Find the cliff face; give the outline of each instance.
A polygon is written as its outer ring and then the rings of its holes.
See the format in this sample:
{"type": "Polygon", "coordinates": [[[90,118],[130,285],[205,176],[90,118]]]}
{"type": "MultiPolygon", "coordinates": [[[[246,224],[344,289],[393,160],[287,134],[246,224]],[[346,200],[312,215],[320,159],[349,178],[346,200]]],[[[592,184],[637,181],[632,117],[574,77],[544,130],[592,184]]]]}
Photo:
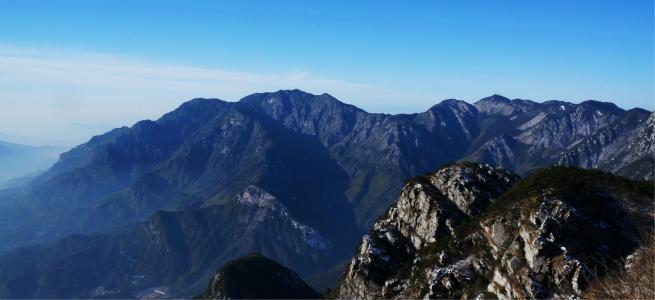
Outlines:
{"type": "Polygon", "coordinates": [[[653,196],[640,191],[632,182],[603,173],[562,167],[547,169],[521,181],[514,175],[502,169],[476,164],[459,164],[448,166],[434,173],[410,180],[405,186],[399,199],[365,236],[337,289],[337,296],[344,299],[401,298],[469,298],[494,296],[503,299],[581,296],[592,273],[612,268],[614,262],[629,255],[638,244],[639,232],[629,214],[652,214],[652,207],[642,205],[653,196]],[[637,211],[628,211],[625,207],[643,207],[637,211]]]}

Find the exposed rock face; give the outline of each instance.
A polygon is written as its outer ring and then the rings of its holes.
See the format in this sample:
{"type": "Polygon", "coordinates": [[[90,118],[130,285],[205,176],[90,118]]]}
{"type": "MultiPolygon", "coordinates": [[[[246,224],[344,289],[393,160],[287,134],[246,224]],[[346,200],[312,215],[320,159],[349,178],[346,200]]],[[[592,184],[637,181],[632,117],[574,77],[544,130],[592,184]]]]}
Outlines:
{"type": "Polygon", "coordinates": [[[389,297],[395,295],[405,282],[394,278],[394,274],[408,264],[419,258],[416,254],[429,245],[456,235],[454,228],[472,216],[479,214],[491,201],[507,189],[518,177],[504,170],[483,165],[471,164],[457,164],[448,166],[430,175],[414,178],[405,186],[397,203],[389,209],[386,215],[375,224],[373,230],[364,237],[357,255],[352,261],[340,286],[339,294],[340,298],[362,298],[389,297]]]}
{"type": "Polygon", "coordinates": [[[268,258],[257,255],[251,255],[227,263],[224,267],[219,270],[213,278],[207,290],[201,297],[205,299],[313,299],[318,298],[319,294],[308,286],[298,275],[289,269],[276,263],[268,258]]]}
{"type": "Polygon", "coordinates": [[[441,169],[428,177],[429,181],[444,195],[451,201],[465,214],[469,216],[473,216],[479,214],[496,197],[508,189],[512,183],[519,177],[501,168],[494,168],[487,165],[471,164],[464,163],[459,165],[452,165],[441,169]]]}
{"type": "Polygon", "coordinates": [[[616,199],[600,196],[597,209],[602,210],[604,215],[595,215],[581,207],[562,199],[546,190],[541,196],[537,196],[526,201],[530,207],[524,210],[510,211],[508,215],[488,218],[481,221],[482,235],[486,243],[491,249],[491,258],[486,250],[477,255],[493,260],[500,260],[500,264],[493,266],[493,277],[486,289],[500,298],[539,298],[580,296],[594,267],[599,267],[628,254],[631,249],[637,245],[637,238],[634,227],[616,199]]]}
{"type": "MultiPolygon", "coordinates": [[[[639,194],[624,180],[604,173],[562,168],[554,168],[541,171],[507,190],[518,178],[504,170],[481,165],[450,165],[436,172],[410,181],[405,187],[398,201],[364,238],[337,289],[338,297],[343,299],[404,298],[458,298],[497,297],[503,299],[528,298],[575,297],[582,295],[592,271],[611,268],[616,260],[626,257],[637,245],[638,231],[629,215],[624,209],[624,197],[652,199],[652,195],[639,194]]],[[[648,215],[652,214],[652,208],[648,208],[648,215]]]]}
{"type": "Polygon", "coordinates": [[[326,250],[330,246],[330,242],[313,228],[296,220],[289,211],[276,197],[257,187],[253,186],[249,186],[242,194],[238,195],[236,201],[241,205],[258,207],[257,214],[253,216],[250,220],[242,220],[258,227],[261,224],[273,219],[278,219],[290,225],[294,230],[284,233],[289,236],[296,236],[301,237],[304,242],[309,246],[317,250],[326,250]]]}
{"type": "Polygon", "coordinates": [[[651,113],[646,121],[640,128],[637,134],[637,138],[633,140],[631,144],[628,148],[633,150],[638,153],[649,154],[653,154],[655,151],[655,142],[654,144],[655,136],[655,113],[651,113]]]}

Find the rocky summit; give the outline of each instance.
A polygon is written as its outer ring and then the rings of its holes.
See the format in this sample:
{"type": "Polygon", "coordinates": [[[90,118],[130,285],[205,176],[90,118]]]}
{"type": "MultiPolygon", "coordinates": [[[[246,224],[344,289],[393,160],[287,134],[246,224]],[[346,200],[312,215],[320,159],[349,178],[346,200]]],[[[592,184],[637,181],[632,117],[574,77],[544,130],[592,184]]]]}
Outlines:
{"type": "Polygon", "coordinates": [[[333,295],[341,299],[404,298],[498,298],[503,299],[580,297],[589,283],[613,268],[636,249],[640,240],[650,233],[653,211],[651,186],[601,172],[562,167],[544,169],[522,180],[506,170],[479,164],[466,163],[449,165],[435,172],[408,180],[397,201],[364,237],[333,295]]]}

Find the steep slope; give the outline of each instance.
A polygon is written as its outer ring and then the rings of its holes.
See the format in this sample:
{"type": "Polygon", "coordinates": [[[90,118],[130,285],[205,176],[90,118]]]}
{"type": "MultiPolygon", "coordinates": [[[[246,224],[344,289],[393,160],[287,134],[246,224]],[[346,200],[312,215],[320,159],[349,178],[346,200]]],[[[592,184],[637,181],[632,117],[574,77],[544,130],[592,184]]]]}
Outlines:
{"type": "Polygon", "coordinates": [[[517,178],[499,169],[494,169],[481,165],[452,165],[426,176],[415,178],[408,182],[396,204],[378,221],[364,238],[337,289],[336,295],[343,299],[402,298],[457,298],[496,297],[504,299],[517,298],[541,298],[581,296],[593,271],[602,274],[637,248],[639,238],[651,234],[653,207],[652,183],[636,183],[606,173],[569,168],[555,167],[540,171],[506,189],[517,178]],[[484,199],[478,205],[479,210],[469,210],[476,199],[484,199]]]}
{"type": "Polygon", "coordinates": [[[52,243],[14,251],[0,258],[0,298],[75,298],[102,297],[123,298],[142,297],[154,292],[167,297],[187,297],[201,293],[214,272],[226,262],[253,252],[260,253],[284,264],[305,275],[320,269],[325,269],[337,263],[342,254],[330,241],[314,228],[298,221],[278,199],[260,188],[250,186],[229,203],[209,207],[178,212],[157,212],[144,223],[125,233],[113,235],[74,236],[52,243]]]}
{"type": "Polygon", "coordinates": [[[98,137],[66,154],[50,171],[36,179],[33,184],[6,197],[3,223],[14,229],[4,236],[9,242],[6,246],[19,246],[64,236],[72,232],[87,234],[98,232],[112,232],[144,219],[158,209],[175,210],[224,203],[251,184],[256,184],[276,195],[300,219],[323,231],[338,244],[344,239],[352,239],[358,233],[350,206],[344,194],[348,181],[346,174],[329,158],[329,154],[315,139],[296,133],[241,105],[214,100],[197,99],[183,105],[177,110],[164,116],[156,122],[146,121],[137,123],[132,129],[122,128],[98,137]],[[306,177],[306,170],[321,170],[306,177]],[[331,221],[338,217],[342,221],[337,224],[331,221]],[[342,232],[353,233],[350,237],[342,232]]]}
{"type": "Polygon", "coordinates": [[[634,109],[627,112],[618,120],[589,137],[572,146],[570,151],[560,154],[557,164],[605,170],[636,179],[653,179],[653,158],[655,151],[653,144],[655,123],[655,114],[641,109],[634,109]]]}
{"type": "MultiPolygon", "coordinates": [[[[214,100],[205,100],[197,99],[184,104],[178,109],[164,116],[157,121],[142,121],[129,128],[125,127],[116,129],[100,136],[93,137],[90,141],[62,154],[58,162],[48,171],[34,179],[30,185],[3,193],[0,205],[0,237],[7,242],[0,246],[0,253],[9,249],[67,235],[73,232],[79,232],[75,220],[106,197],[127,187],[134,181],[171,156],[189,134],[214,117],[219,117],[224,110],[225,102],[214,100]]],[[[91,231],[95,228],[83,228],[91,231]]]]}
{"type": "Polygon", "coordinates": [[[315,299],[319,298],[319,294],[302,281],[302,280],[297,274],[290,270],[265,257],[258,255],[251,255],[227,263],[216,273],[207,290],[200,296],[204,299],[315,299]]]}
{"type": "Polygon", "coordinates": [[[93,210],[88,219],[94,221],[105,218],[105,224],[122,220],[128,221],[146,217],[154,210],[163,208],[172,209],[206,206],[224,203],[251,184],[256,184],[278,197],[299,219],[320,229],[338,243],[341,238],[346,238],[342,232],[357,232],[349,204],[343,194],[347,184],[347,177],[329,157],[327,152],[314,140],[296,133],[245,110],[240,109],[212,121],[196,136],[191,136],[178,151],[167,161],[158,165],[157,169],[138,180],[127,189],[111,196],[93,210]],[[307,170],[321,170],[307,177],[307,170]],[[340,218],[341,222],[335,225],[331,220],[340,218]],[[148,205],[145,207],[135,207],[135,205],[148,205]]]}

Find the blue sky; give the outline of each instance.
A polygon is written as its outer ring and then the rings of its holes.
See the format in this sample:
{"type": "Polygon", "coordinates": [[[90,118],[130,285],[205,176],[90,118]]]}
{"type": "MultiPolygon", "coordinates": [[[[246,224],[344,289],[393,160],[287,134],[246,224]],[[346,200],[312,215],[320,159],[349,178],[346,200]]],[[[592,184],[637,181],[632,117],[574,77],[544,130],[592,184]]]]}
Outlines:
{"type": "Polygon", "coordinates": [[[446,98],[455,98],[472,102],[494,93],[538,101],[555,99],[577,102],[592,99],[614,102],[625,108],[641,107],[653,110],[653,1],[640,1],[382,1],[160,1],[0,1],[0,137],[28,143],[74,144],[114,126],[127,125],[144,118],[155,118],[193,97],[212,97],[233,100],[254,92],[297,88],[316,93],[327,92],[344,101],[374,112],[419,112],[446,98]]]}

